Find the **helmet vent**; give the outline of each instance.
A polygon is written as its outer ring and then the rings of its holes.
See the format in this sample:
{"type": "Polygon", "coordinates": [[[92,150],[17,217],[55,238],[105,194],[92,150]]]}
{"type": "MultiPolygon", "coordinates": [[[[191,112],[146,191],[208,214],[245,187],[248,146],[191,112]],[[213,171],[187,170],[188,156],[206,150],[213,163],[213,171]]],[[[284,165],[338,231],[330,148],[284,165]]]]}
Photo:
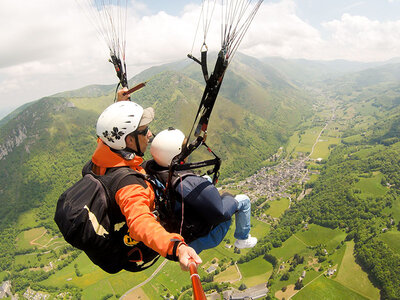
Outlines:
{"type": "Polygon", "coordinates": [[[135,117],[135,115],[128,115],[128,117],[135,117]]]}
{"type": "Polygon", "coordinates": [[[124,123],[126,123],[130,124],[131,122],[132,121],[127,121],[124,123]]]}

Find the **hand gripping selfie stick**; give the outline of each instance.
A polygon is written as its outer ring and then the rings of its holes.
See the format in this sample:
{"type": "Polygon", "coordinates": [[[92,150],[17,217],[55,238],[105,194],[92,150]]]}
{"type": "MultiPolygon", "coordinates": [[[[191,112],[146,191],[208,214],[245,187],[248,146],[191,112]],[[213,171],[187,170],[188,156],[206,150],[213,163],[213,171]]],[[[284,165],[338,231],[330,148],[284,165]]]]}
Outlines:
{"type": "Polygon", "coordinates": [[[201,284],[200,277],[197,271],[196,263],[191,259],[189,263],[189,267],[191,278],[193,290],[194,299],[197,300],[206,300],[206,297],[201,284]]]}

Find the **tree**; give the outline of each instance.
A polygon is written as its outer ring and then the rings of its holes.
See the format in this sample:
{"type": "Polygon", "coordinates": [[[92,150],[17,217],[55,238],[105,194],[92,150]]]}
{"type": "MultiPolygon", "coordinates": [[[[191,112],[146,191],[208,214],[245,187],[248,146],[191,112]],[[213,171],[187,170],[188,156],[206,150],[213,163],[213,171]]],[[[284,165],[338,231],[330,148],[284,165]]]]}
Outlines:
{"type": "Polygon", "coordinates": [[[299,290],[304,286],[302,280],[299,279],[295,284],[295,289],[299,290]]]}
{"type": "Polygon", "coordinates": [[[239,287],[238,289],[241,291],[245,290],[246,288],[247,290],[247,287],[243,282],[239,287]]]}
{"type": "Polygon", "coordinates": [[[285,273],[284,273],[280,279],[281,281],[285,281],[289,280],[290,276],[291,275],[287,272],[285,273]]]}

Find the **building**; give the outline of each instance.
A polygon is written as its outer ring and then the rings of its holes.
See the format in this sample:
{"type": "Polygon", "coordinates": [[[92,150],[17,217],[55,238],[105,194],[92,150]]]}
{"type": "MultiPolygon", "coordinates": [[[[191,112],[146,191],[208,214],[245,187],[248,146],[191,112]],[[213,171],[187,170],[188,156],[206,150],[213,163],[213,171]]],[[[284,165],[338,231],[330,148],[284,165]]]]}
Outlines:
{"type": "Polygon", "coordinates": [[[206,271],[207,273],[211,273],[216,271],[216,267],[212,265],[212,266],[209,267],[206,271]]]}
{"type": "Polygon", "coordinates": [[[9,281],[4,281],[0,286],[0,299],[8,297],[12,297],[11,286],[11,282],[9,281]]]}
{"type": "Polygon", "coordinates": [[[230,296],[229,300],[248,300],[259,299],[265,297],[268,293],[268,289],[265,284],[261,284],[247,289],[241,292],[233,292],[230,296]]]}

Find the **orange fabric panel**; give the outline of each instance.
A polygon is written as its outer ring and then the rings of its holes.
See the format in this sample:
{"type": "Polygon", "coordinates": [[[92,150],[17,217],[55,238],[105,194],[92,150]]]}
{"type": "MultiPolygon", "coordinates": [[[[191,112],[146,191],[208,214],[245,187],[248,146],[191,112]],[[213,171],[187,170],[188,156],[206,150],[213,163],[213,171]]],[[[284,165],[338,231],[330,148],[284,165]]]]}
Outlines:
{"type": "Polygon", "coordinates": [[[154,193],[149,184],[148,185],[149,187],[145,189],[140,185],[129,185],[122,188],[116,193],[116,200],[121,209],[122,214],[125,216],[130,233],[130,235],[134,240],[143,242],[147,246],[154,250],[164,257],[168,254],[172,256],[173,244],[170,239],[178,239],[184,241],[183,237],[178,234],[167,232],[156,219],[152,212],[154,209],[154,193]]]}
{"type": "Polygon", "coordinates": [[[145,173],[144,169],[139,165],[144,161],[141,157],[136,155],[133,160],[125,160],[124,158],[110,150],[110,148],[100,139],[98,139],[97,147],[92,157],[92,161],[95,165],[99,166],[99,175],[104,175],[107,168],[117,167],[128,166],[137,171],[143,173],[145,173]]]}

